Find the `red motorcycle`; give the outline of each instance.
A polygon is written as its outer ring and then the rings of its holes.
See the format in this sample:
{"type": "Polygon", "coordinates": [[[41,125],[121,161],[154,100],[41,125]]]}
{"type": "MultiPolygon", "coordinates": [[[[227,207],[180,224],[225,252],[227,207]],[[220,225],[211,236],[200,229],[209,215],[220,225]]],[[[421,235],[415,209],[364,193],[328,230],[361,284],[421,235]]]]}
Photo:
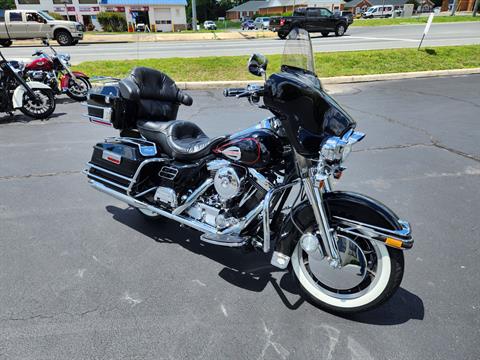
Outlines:
{"type": "Polygon", "coordinates": [[[50,87],[56,94],[60,94],[64,93],[75,101],[86,101],[88,92],[92,87],[88,76],[81,72],[71,70],[70,55],[57,53],[55,49],[51,46],[47,40],[44,40],[44,44],[48,46],[52,51],[53,55],[48,54],[41,50],[36,50],[32,56],[38,56],[33,61],[25,65],[23,71],[23,75],[26,80],[42,82],[50,87]]]}

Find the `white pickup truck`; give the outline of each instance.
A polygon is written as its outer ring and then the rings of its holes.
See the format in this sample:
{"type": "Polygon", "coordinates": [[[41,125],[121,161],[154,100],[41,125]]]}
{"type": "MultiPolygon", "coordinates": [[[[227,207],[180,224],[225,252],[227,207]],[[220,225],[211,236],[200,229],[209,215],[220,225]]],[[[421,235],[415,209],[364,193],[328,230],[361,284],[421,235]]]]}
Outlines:
{"type": "Polygon", "coordinates": [[[84,28],[82,24],[77,22],[56,20],[47,13],[43,11],[29,10],[0,10],[0,46],[7,47],[12,44],[12,40],[32,39],[39,38],[43,39],[47,38],[54,39],[62,46],[76,45],[83,37],[84,28]]]}

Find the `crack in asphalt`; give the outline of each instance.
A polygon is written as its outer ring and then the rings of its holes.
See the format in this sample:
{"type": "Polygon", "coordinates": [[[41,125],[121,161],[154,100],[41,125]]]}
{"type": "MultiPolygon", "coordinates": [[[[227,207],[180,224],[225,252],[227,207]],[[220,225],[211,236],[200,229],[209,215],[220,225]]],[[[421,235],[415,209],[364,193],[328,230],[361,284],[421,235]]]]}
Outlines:
{"type": "Polygon", "coordinates": [[[449,146],[444,145],[437,139],[428,130],[420,128],[404,123],[399,120],[383,115],[371,112],[348,105],[343,105],[344,107],[367,115],[376,117],[409,129],[415,131],[420,132],[429,137],[431,143],[429,144],[422,143],[414,144],[404,144],[383,147],[375,148],[371,148],[363,150],[359,150],[357,151],[380,150],[385,150],[397,148],[406,148],[423,145],[424,146],[430,146],[445,150],[455,155],[460,156],[480,163],[480,157],[470,154],[463,152],[460,150],[448,147],[449,146]]]}
{"type": "Polygon", "coordinates": [[[53,319],[65,315],[73,317],[82,317],[89,314],[97,312],[101,312],[103,314],[115,310],[119,310],[118,306],[114,306],[103,309],[100,304],[94,308],[78,313],[62,312],[50,315],[40,314],[30,316],[26,317],[12,317],[0,318],[0,322],[19,321],[28,321],[36,319],[53,319]]]}
{"type": "Polygon", "coordinates": [[[80,174],[81,172],[82,171],[74,170],[65,170],[67,171],[62,171],[49,173],[37,174],[18,175],[4,176],[0,176],[0,181],[5,180],[15,180],[19,179],[38,178],[49,177],[67,175],[80,174]]]}

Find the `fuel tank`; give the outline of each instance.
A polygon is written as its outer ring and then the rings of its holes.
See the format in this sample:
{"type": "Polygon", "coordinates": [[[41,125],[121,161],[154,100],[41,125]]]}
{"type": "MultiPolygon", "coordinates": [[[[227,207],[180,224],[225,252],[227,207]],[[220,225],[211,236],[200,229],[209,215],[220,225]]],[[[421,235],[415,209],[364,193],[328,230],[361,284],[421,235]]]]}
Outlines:
{"type": "Polygon", "coordinates": [[[49,59],[42,57],[33,60],[25,66],[26,70],[30,70],[31,71],[36,70],[36,71],[40,70],[47,71],[51,71],[53,68],[53,64],[49,59]]]}
{"type": "Polygon", "coordinates": [[[220,155],[225,158],[238,164],[254,168],[264,168],[272,166],[279,165],[283,156],[283,145],[281,140],[273,131],[266,129],[251,129],[232,135],[224,142],[214,149],[213,152],[220,155]]]}

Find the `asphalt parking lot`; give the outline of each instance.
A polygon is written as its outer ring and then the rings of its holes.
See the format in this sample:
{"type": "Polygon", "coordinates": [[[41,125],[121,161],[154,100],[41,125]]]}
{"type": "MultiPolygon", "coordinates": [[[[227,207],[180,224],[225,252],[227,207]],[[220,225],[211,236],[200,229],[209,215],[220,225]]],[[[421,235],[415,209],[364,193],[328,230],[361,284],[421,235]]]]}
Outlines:
{"type": "MultiPolygon", "coordinates": [[[[82,107],[63,98],[58,105],[56,115],[47,121],[29,121],[22,116],[0,117],[0,359],[390,359],[478,359],[480,355],[479,243],[480,183],[480,75],[343,85],[330,88],[336,97],[358,120],[358,130],[368,133],[347,162],[348,169],[337,187],[365,193],[384,202],[412,224],[416,244],[406,255],[406,273],[401,288],[389,302],[376,310],[347,318],[342,318],[322,311],[301,299],[290,275],[270,267],[268,257],[260,253],[243,254],[237,251],[200,243],[198,234],[168,221],[148,223],[125,205],[91,189],[80,171],[89,159],[93,143],[115,133],[107,128],[91,125],[81,117],[82,107]]],[[[223,98],[220,91],[193,92],[194,106],[180,110],[179,118],[195,121],[212,136],[245,128],[268,114],[250,106],[245,100],[223,98]]]]}

